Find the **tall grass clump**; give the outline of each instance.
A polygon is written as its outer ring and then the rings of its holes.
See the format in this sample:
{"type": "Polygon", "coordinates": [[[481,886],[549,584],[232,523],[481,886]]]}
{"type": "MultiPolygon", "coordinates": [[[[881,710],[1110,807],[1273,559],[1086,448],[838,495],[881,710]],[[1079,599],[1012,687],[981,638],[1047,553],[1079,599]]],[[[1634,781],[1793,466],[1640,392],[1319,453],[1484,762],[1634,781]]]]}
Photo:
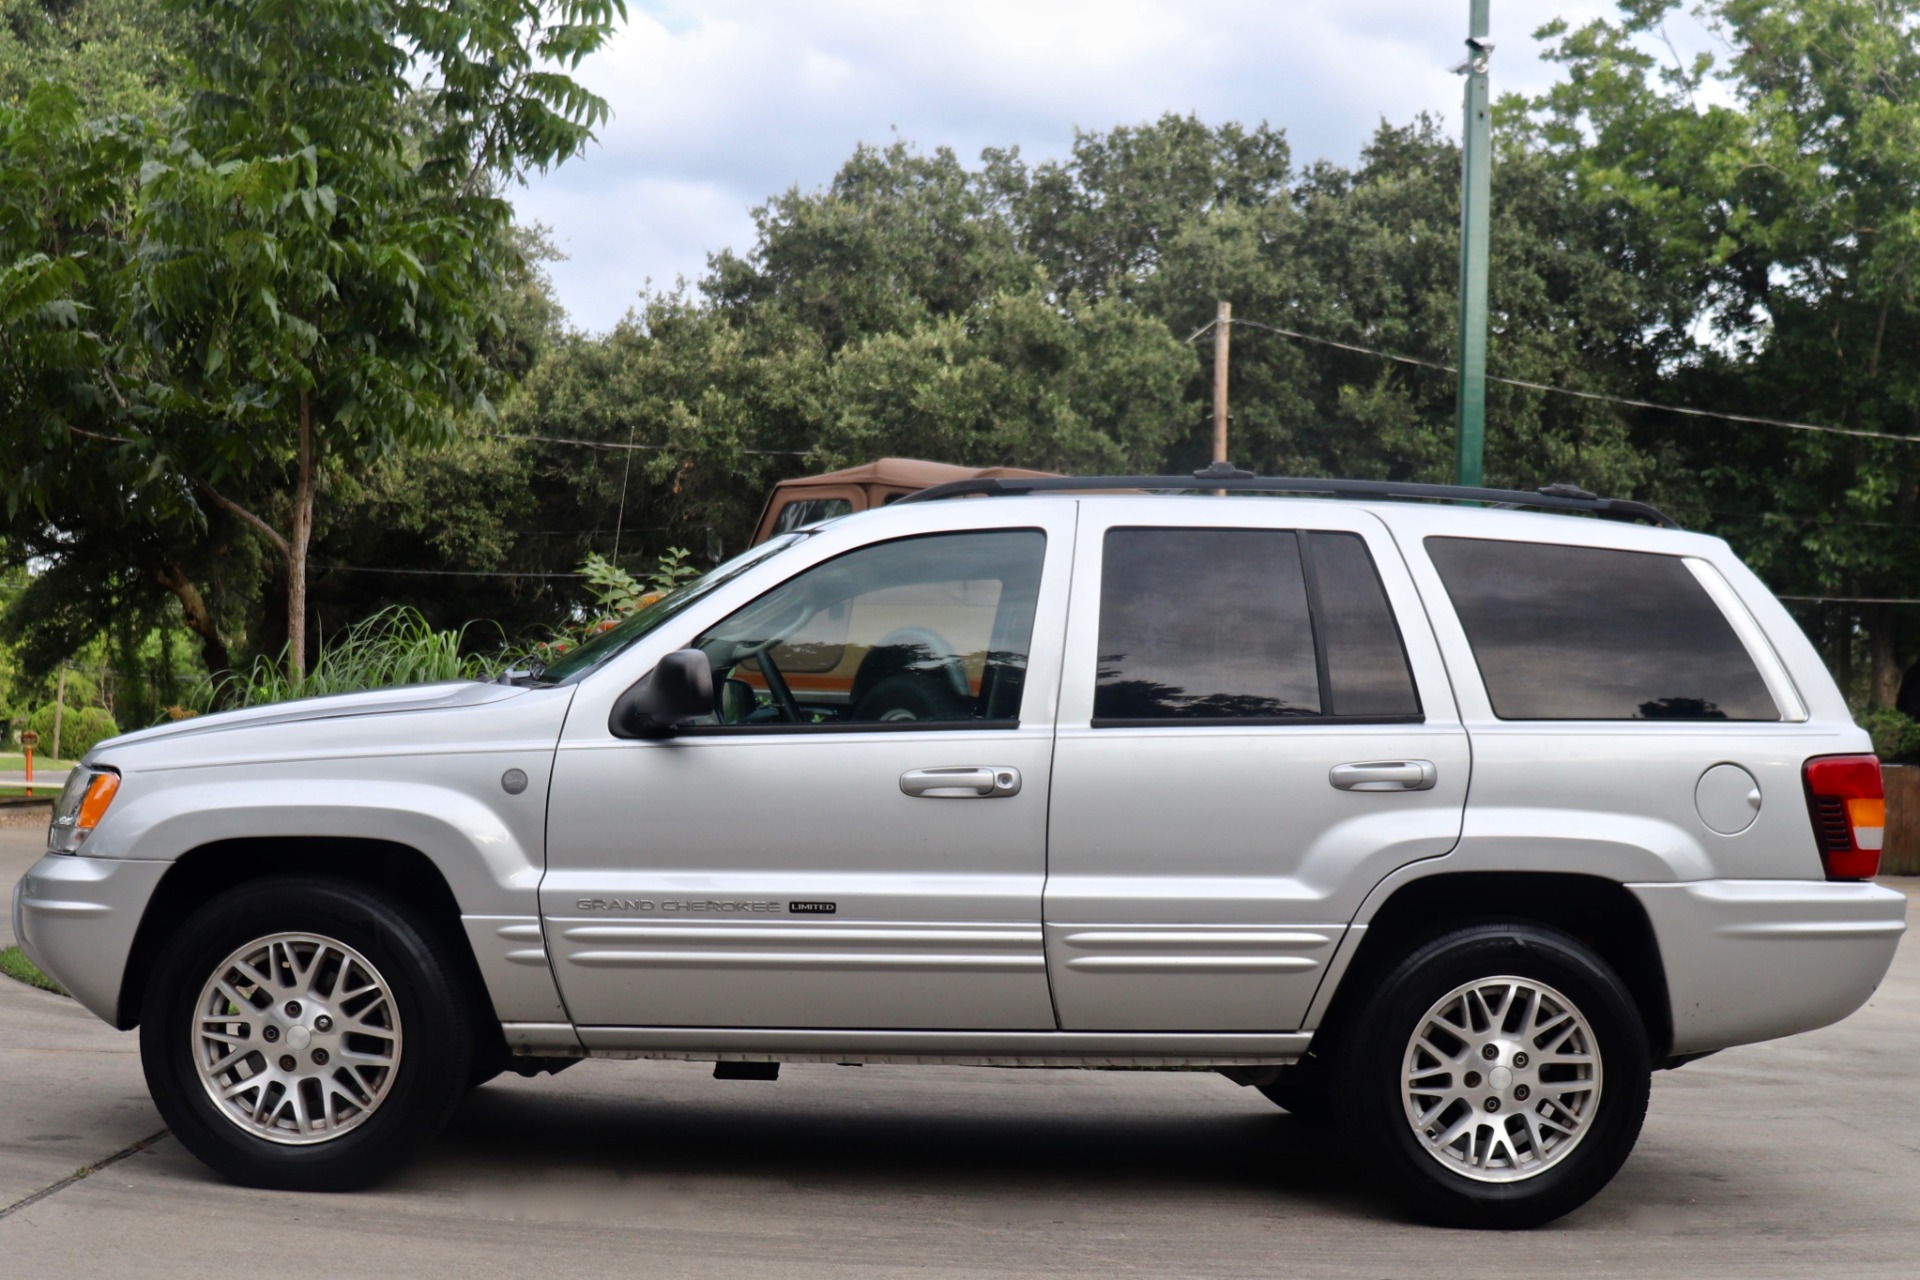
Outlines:
{"type": "Polygon", "coordinates": [[[208,690],[210,704],[237,707],[415,683],[487,678],[498,661],[463,651],[467,627],[446,631],[436,630],[419,611],[408,606],[392,606],[350,626],[345,633],[329,641],[323,637],[320,654],[303,681],[289,679],[286,650],[275,659],[262,655],[246,671],[229,674],[208,690]]]}

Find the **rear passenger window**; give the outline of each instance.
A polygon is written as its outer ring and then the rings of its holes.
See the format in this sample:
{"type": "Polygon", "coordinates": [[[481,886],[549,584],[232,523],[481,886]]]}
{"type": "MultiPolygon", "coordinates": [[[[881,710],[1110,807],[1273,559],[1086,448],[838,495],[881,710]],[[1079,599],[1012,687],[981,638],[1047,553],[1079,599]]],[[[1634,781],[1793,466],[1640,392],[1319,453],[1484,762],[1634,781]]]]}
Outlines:
{"type": "Polygon", "coordinates": [[[1397,629],[1365,544],[1355,535],[1248,529],[1110,529],[1105,540],[1094,718],[1095,727],[1188,720],[1276,721],[1307,718],[1418,719],[1419,709],[1397,629]]]}
{"type": "Polygon", "coordinates": [[[1680,557],[1553,544],[1434,537],[1425,544],[1468,637],[1496,716],[1510,720],[1778,720],[1781,714],[1746,649],[1721,611],[1680,557]]]}

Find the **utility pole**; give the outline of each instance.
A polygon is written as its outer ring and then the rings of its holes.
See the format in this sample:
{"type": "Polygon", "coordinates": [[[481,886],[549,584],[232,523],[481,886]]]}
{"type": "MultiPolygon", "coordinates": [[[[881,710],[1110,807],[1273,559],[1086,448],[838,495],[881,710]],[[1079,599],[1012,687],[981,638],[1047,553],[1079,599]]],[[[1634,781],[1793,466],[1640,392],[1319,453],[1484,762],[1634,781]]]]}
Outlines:
{"type": "Polygon", "coordinates": [[[1228,460],[1228,390],[1229,344],[1231,321],[1231,303],[1223,300],[1218,302],[1215,326],[1213,402],[1214,441],[1213,460],[1223,462],[1228,460]]]}
{"type": "Polygon", "coordinates": [[[1463,156],[1459,344],[1457,406],[1457,484],[1479,487],[1483,482],[1487,338],[1491,136],[1488,64],[1494,46],[1488,38],[1490,0],[1470,0],[1469,58],[1456,70],[1466,75],[1463,156]]]}
{"type": "Polygon", "coordinates": [[[57,689],[55,713],[52,734],[51,759],[60,760],[62,725],[64,706],[64,693],[67,681],[68,667],[63,661],[60,667],[57,689]]]}

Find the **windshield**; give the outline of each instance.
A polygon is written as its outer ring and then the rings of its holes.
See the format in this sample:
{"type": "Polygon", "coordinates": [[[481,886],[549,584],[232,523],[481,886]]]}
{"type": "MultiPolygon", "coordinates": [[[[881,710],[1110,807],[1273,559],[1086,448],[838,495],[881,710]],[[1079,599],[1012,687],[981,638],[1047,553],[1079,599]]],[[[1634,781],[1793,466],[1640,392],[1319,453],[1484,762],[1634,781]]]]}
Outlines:
{"type": "Polygon", "coordinates": [[[806,533],[790,533],[769,540],[728,560],[701,577],[665,595],[561,657],[542,671],[541,681],[560,685],[575,681],[623,651],[713,591],[773,555],[804,540],[806,533]]]}

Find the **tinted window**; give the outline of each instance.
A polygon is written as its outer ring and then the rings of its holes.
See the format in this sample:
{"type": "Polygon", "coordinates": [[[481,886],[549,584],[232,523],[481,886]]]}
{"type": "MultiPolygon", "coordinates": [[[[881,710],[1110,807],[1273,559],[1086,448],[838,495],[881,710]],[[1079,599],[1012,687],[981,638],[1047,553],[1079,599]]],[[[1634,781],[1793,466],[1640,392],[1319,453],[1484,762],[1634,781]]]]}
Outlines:
{"type": "Polygon", "coordinates": [[[1315,532],[1307,535],[1316,589],[1315,614],[1326,656],[1329,714],[1344,717],[1396,717],[1416,715],[1420,710],[1401,638],[1383,588],[1363,539],[1353,534],[1315,532]]]}
{"type": "Polygon", "coordinates": [[[1683,561],[1673,556],[1548,544],[1430,537],[1425,542],[1475,653],[1495,714],[1504,719],[1575,719],[1778,720],[1779,712],[1740,639],[1683,561]]]}
{"type": "Polygon", "coordinates": [[[751,727],[1012,721],[1018,712],[1046,541],[1039,531],[1013,530],[939,535],[870,545],[811,568],[748,604],[696,641],[715,667],[720,722],[751,727]]]}
{"type": "Polygon", "coordinates": [[[1320,715],[1320,686],[1298,537],[1285,530],[1114,529],[1106,533],[1094,720],[1233,719],[1320,715]]]}

